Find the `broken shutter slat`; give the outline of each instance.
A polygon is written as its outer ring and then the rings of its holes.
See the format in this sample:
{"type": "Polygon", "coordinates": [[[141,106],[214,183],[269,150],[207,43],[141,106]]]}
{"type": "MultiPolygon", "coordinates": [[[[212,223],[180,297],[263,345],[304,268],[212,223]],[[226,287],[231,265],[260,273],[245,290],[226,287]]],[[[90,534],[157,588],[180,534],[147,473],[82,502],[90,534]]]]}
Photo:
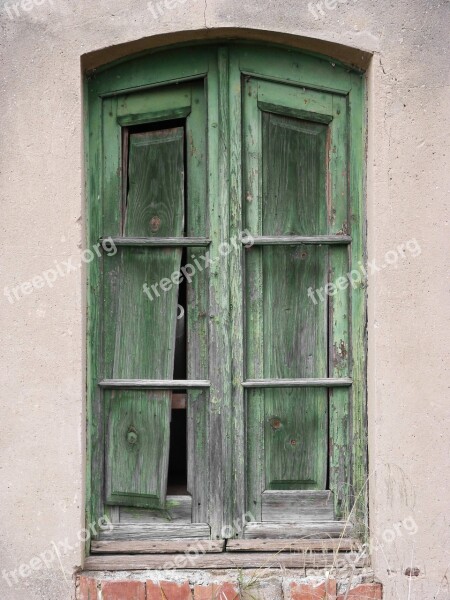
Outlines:
{"type": "Polygon", "coordinates": [[[112,504],[145,507],[159,507],[164,500],[167,475],[168,452],[162,451],[168,446],[169,440],[170,405],[167,400],[167,392],[136,392],[114,391],[109,394],[120,396],[108,402],[109,410],[107,428],[108,433],[107,444],[107,502],[112,504]]]}
{"type": "MultiPolygon", "coordinates": [[[[107,368],[113,379],[158,379],[165,380],[173,378],[178,288],[175,284],[164,292],[161,288],[150,298],[142,286],[156,284],[181,268],[182,248],[153,248],[119,247],[117,256],[110,259],[116,264],[108,270],[110,286],[108,292],[110,324],[115,322],[115,334],[106,339],[110,345],[106,354],[107,368]]],[[[112,391],[107,402],[107,434],[106,479],[107,503],[145,508],[164,507],[167,483],[170,429],[171,391],[112,391]],[[113,399],[112,393],[120,396],[113,399]]],[[[165,236],[178,237],[184,234],[184,128],[178,127],[129,135],[128,193],[124,210],[123,236],[165,236]]]]}

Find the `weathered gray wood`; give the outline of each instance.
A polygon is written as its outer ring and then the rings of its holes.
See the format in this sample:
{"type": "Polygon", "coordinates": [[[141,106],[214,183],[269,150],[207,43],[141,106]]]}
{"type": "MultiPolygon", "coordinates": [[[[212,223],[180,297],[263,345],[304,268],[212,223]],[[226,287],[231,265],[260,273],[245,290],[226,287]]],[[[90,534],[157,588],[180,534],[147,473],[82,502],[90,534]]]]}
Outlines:
{"type": "Polygon", "coordinates": [[[106,379],[99,382],[99,386],[106,389],[151,389],[155,390],[195,388],[206,388],[210,387],[210,382],[205,380],[200,381],[192,380],[164,380],[130,379],[106,379]]]}
{"type": "Polygon", "coordinates": [[[208,521],[211,525],[213,538],[220,537],[224,526],[232,526],[233,520],[232,502],[233,496],[233,473],[234,441],[231,434],[232,412],[230,316],[230,285],[228,269],[228,263],[223,260],[221,244],[230,242],[229,219],[229,138],[227,129],[229,120],[229,108],[228,99],[229,81],[228,48],[219,48],[217,70],[212,71],[208,77],[208,115],[211,123],[216,123],[218,127],[209,127],[208,147],[210,164],[215,164],[215,169],[209,169],[209,194],[214,203],[210,216],[210,227],[212,242],[209,253],[213,266],[210,270],[209,341],[209,354],[211,387],[209,397],[209,445],[207,449],[210,474],[208,494],[209,506],[208,521]]]}
{"type": "Polygon", "coordinates": [[[244,388],[271,388],[294,387],[348,387],[352,385],[352,378],[301,378],[299,379],[257,379],[244,381],[242,384],[244,388]]]}
{"type": "MultiPolygon", "coordinates": [[[[258,82],[248,79],[240,96],[243,100],[242,105],[243,116],[242,137],[243,185],[246,200],[243,204],[244,222],[253,235],[261,236],[261,202],[263,177],[260,114],[257,104],[258,82]]],[[[245,369],[246,377],[251,379],[264,377],[264,325],[261,317],[263,310],[263,299],[261,291],[263,285],[262,276],[262,253],[259,251],[245,250],[245,289],[243,310],[246,324],[245,338],[248,342],[244,344],[245,356],[245,369]],[[251,343],[248,343],[249,331],[251,336],[251,343]]],[[[251,511],[257,521],[261,521],[261,497],[265,487],[262,468],[265,453],[262,426],[264,419],[264,391],[257,390],[250,394],[245,390],[245,384],[243,384],[246,400],[246,462],[245,466],[246,484],[246,510],[251,511]]],[[[237,55],[236,60],[238,66],[241,59],[237,55]]]]}
{"type": "MultiPolygon", "coordinates": [[[[328,235],[306,236],[299,236],[294,235],[290,236],[253,236],[252,239],[253,245],[299,245],[303,244],[308,245],[346,245],[352,242],[351,236],[345,235],[328,235]]],[[[247,245],[249,241],[244,238],[242,242],[243,245],[247,245]]]]}
{"type": "Polygon", "coordinates": [[[197,554],[192,553],[185,556],[178,554],[168,554],[160,556],[152,554],[142,555],[91,556],[85,559],[84,570],[101,571],[119,571],[157,569],[167,568],[182,569],[230,569],[253,568],[297,568],[301,569],[308,568],[334,568],[339,560],[347,562],[356,567],[362,567],[368,564],[367,558],[363,558],[357,553],[352,552],[339,554],[333,553],[305,552],[293,553],[239,553],[223,552],[215,554],[197,554]]]}
{"type": "Polygon", "coordinates": [[[307,537],[311,539],[322,539],[325,537],[335,538],[340,536],[345,537],[351,535],[353,528],[352,524],[344,521],[304,522],[295,521],[297,522],[285,523],[253,522],[247,524],[244,530],[244,539],[254,539],[258,538],[265,539],[289,539],[307,537]]]}
{"type": "Polygon", "coordinates": [[[112,529],[104,530],[99,533],[98,540],[167,540],[191,538],[202,539],[210,539],[210,528],[208,524],[201,524],[197,523],[188,525],[184,524],[174,524],[169,523],[165,524],[121,524],[113,525],[112,529]]]}
{"type": "Polygon", "coordinates": [[[350,538],[314,539],[305,538],[305,539],[233,539],[227,541],[226,552],[278,552],[307,551],[314,552],[357,551],[360,546],[360,542],[350,538]]]}
{"type": "Polygon", "coordinates": [[[203,540],[188,538],[181,540],[171,540],[167,541],[161,540],[152,541],[148,540],[133,540],[135,541],[121,540],[93,541],[91,545],[91,551],[95,554],[164,554],[192,552],[198,551],[204,553],[215,553],[224,551],[225,540],[203,540]]]}
{"type": "Polygon", "coordinates": [[[192,497],[187,495],[167,495],[164,509],[158,510],[140,509],[136,508],[124,507],[120,507],[120,517],[119,522],[123,524],[148,524],[153,523],[168,524],[190,524],[192,521],[192,497]]]}
{"type": "Polygon", "coordinates": [[[135,247],[208,247],[212,241],[206,238],[184,237],[147,238],[145,237],[140,238],[126,237],[114,237],[112,238],[103,238],[99,241],[103,244],[108,244],[106,249],[110,251],[110,244],[115,244],[116,246],[135,247]]]}
{"type": "MultiPolygon", "coordinates": [[[[202,83],[192,89],[192,111],[186,121],[186,159],[189,176],[188,189],[186,236],[195,237],[211,235],[208,227],[210,210],[210,204],[216,200],[208,195],[207,126],[207,112],[205,87],[202,83]]],[[[209,480],[208,435],[209,396],[207,390],[188,388],[187,393],[187,490],[193,498],[192,509],[192,522],[208,522],[208,484],[209,480]]],[[[199,270],[186,286],[186,378],[190,380],[209,380],[209,292],[210,278],[209,269],[199,270]]],[[[186,252],[186,264],[196,265],[200,255],[198,247],[187,247],[186,252]]]]}
{"type": "Polygon", "coordinates": [[[262,493],[262,521],[276,522],[313,521],[325,521],[334,519],[334,510],[333,493],[327,491],[305,490],[300,491],[296,490],[269,490],[262,493]]]}
{"type": "MultiPolygon", "coordinates": [[[[353,389],[329,389],[329,487],[336,492],[334,497],[336,518],[343,518],[349,514],[352,506],[351,459],[351,406],[350,397],[353,389]]],[[[335,96],[333,100],[333,110],[334,116],[330,134],[329,227],[330,234],[340,231],[351,233],[354,229],[355,221],[349,214],[349,177],[340,176],[349,169],[348,119],[349,106],[347,97],[335,96]]],[[[350,317],[350,297],[353,293],[350,287],[328,297],[329,313],[329,324],[328,375],[332,377],[348,377],[352,370],[352,357],[350,337],[352,327],[350,317]]],[[[329,283],[336,282],[351,270],[349,256],[351,249],[342,246],[331,248],[329,254],[329,283]]]]}

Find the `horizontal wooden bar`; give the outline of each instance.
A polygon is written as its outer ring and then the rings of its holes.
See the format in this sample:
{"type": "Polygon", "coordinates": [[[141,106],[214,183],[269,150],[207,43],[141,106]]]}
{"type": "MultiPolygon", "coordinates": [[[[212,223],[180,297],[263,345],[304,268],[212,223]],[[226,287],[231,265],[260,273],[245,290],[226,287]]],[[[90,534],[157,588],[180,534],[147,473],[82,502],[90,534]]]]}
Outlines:
{"type": "Polygon", "coordinates": [[[131,126],[141,124],[146,124],[158,122],[164,120],[172,120],[186,118],[191,112],[191,104],[182,107],[157,111],[152,111],[145,113],[117,115],[117,122],[122,126],[131,126]]]}
{"type": "Polygon", "coordinates": [[[161,540],[166,541],[177,539],[210,539],[210,525],[201,523],[181,524],[166,523],[160,524],[122,524],[120,523],[100,532],[97,541],[117,541],[121,540],[130,542],[138,540],[147,541],[161,540]]]}
{"type": "Polygon", "coordinates": [[[336,561],[341,558],[354,567],[363,567],[368,565],[368,559],[357,553],[350,552],[341,554],[312,552],[243,553],[221,552],[223,553],[195,554],[182,555],[178,554],[171,554],[159,555],[155,554],[139,555],[104,555],[90,556],[85,560],[84,569],[94,571],[122,571],[145,570],[168,568],[179,569],[234,569],[257,568],[311,568],[322,569],[331,568],[336,565],[336,561]]]}
{"type": "Polygon", "coordinates": [[[244,388],[272,388],[295,387],[325,387],[329,388],[334,387],[349,387],[353,383],[351,378],[304,378],[302,379],[261,379],[244,381],[242,384],[244,388]]]}
{"type": "MultiPolygon", "coordinates": [[[[211,240],[206,238],[180,237],[168,238],[143,238],[121,237],[110,237],[106,238],[101,238],[100,242],[103,246],[103,243],[113,244],[117,246],[146,247],[206,247],[210,245],[211,240]]],[[[109,246],[106,250],[110,250],[109,246]]]]}
{"type": "MultiPolygon", "coordinates": [[[[345,235],[328,235],[306,236],[300,236],[293,235],[289,236],[252,236],[251,241],[253,245],[299,245],[303,244],[308,245],[346,245],[352,242],[351,236],[345,235]]],[[[249,238],[244,238],[241,242],[245,245],[249,245],[249,238]]]]}
{"type": "Polygon", "coordinates": [[[182,540],[157,540],[153,541],[149,540],[111,540],[101,541],[93,540],[91,544],[91,552],[95,554],[175,554],[195,551],[204,553],[219,552],[223,552],[225,545],[225,540],[201,540],[193,538],[186,538],[182,540]]]}
{"type": "Polygon", "coordinates": [[[244,531],[244,539],[297,539],[304,538],[315,539],[349,537],[353,529],[353,525],[346,521],[323,521],[303,522],[293,521],[280,523],[268,522],[251,522],[246,525],[244,531]]]}
{"type": "Polygon", "coordinates": [[[281,539],[236,539],[228,540],[226,548],[227,552],[282,552],[291,551],[330,552],[340,552],[357,551],[361,545],[359,541],[351,538],[319,539],[314,539],[304,538],[300,539],[285,540],[281,539]]]}
{"type": "Polygon", "coordinates": [[[99,386],[106,389],[154,389],[158,390],[171,389],[191,389],[210,388],[210,382],[205,380],[141,380],[137,379],[133,380],[117,379],[106,379],[99,382],[99,386]]]}

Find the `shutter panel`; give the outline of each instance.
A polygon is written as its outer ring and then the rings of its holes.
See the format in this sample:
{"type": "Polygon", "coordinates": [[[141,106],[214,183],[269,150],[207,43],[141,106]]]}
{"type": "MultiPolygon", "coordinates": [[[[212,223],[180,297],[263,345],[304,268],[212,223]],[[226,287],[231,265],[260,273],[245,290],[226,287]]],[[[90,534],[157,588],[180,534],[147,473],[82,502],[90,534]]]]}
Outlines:
{"type": "MultiPolygon", "coordinates": [[[[249,382],[260,382],[256,389],[247,389],[248,507],[260,521],[289,522],[334,519],[333,494],[328,488],[330,479],[329,464],[329,435],[331,419],[327,385],[307,385],[308,379],[325,380],[330,376],[329,353],[335,323],[347,322],[347,314],[340,314],[346,303],[333,303],[342,310],[330,318],[331,301],[324,293],[331,268],[336,268],[335,277],[346,273],[345,247],[338,246],[339,264],[335,260],[334,247],[327,242],[314,241],[315,236],[330,236],[337,224],[335,220],[347,214],[345,188],[337,183],[338,174],[329,170],[332,163],[344,168],[345,106],[339,106],[343,117],[333,114],[333,95],[272,83],[249,79],[244,93],[245,169],[245,224],[252,234],[261,238],[246,254],[246,377],[249,382]],[[296,236],[314,240],[303,243],[288,240],[296,236]],[[323,292],[313,300],[307,292],[319,289],[323,292]],[[329,154],[330,145],[339,156],[339,162],[329,154]],[[289,385],[294,379],[301,383],[289,385]]],[[[344,390],[339,394],[343,405],[348,391],[344,390]]]]}
{"type": "MultiPolygon", "coordinates": [[[[270,246],[261,248],[261,303],[263,323],[264,378],[326,377],[327,343],[326,303],[310,303],[307,294],[308,286],[322,287],[326,284],[327,250],[321,247],[293,246],[270,246]]],[[[326,229],[325,171],[326,125],[263,112],[262,137],[263,161],[262,214],[262,235],[310,235],[324,233],[326,229]]],[[[266,490],[287,489],[325,489],[327,474],[327,390],[275,389],[264,391],[265,479],[266,490]]]]}
{"type": "MultiPolygon", "coordinates": [[[[109,299],[111,320],[105,325],[117,324],[110,340],[109,371],[114,379],[173,379],[178,288],[175,284],[166,291],[161,291],[150,300],[143,290],[143,284],[156,284],[181,268],[182,248],[138,248],[120,247],[117,256],[109,260],[116,263],[109,271],[109,299]]],[[[117,391],[109,393],[106,404],[108,408],[106,468],[106,503],[147,508],[163,507],[166,495],[170,436],[171,391],[117,391]]],[[[129,135],[128,192],[124,212],[124,237],[178,237],[184,232],[184,128],[176,127],[129,135]]]]}

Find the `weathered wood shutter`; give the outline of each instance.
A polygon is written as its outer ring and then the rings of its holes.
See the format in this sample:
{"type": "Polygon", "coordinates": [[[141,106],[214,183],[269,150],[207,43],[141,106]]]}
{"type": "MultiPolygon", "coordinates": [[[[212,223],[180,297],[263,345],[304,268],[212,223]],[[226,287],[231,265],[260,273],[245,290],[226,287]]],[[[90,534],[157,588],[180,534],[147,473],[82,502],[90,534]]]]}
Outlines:
{"type": "Polygon", "coordinates": [[[248,78],[244,92],[245,224],[256,237],[256,244],[246,252],[245,294],[246,298],[246,362],[248,473],[248,505],[262,525],[248,526],[248,535],[264,535],[264,523],[284,522],[333,521],[341,490],[337,491],[346,480],[348,460],[343,445],[347,444],[348,376],[346,356],[349,341],[348,314],[348,293],[344,291],[336,299],[323,293],[333,275],[339,276],[348,272],[347,199],[345,127],[346,107],[342,99],[334,95],[248,78]],[[311,298],[307,290],[321,290],[322,298],[311,298]]]}
{"type": "MultiPolygon", "coordinates": [[[[178,287],[174,286],[151,302],[142,290],[144,282],[160,280],[181,268],[181,248],[133,248],[122,246],[111,262],[117,263],[109,272],[109,323],[115,331],[114,344],[110,356],[113,379],[154,379],[169,380],[173,378],[178,287]]],[[[170,391],[114,391],[109,391],[106,464],[107,502],[112,504],[142,507],[163,507],[166,495],[169,448],[171,397],[170,391]]],[[[176,127],[129,135],[128,181],[123,228],[124,237],[177,237],[182,235],[184,226],[184,127],[176,127]]]]}
{"type": "MultiPolygon", "coordinates": [[[[160,283],[181,270],[184,247],[190,244],[186,235],[204,236],[206,218],[204,186],[205,155],[204,144],[205,117],[202,105],[202,85],[195,85],[138,93],[111,100],[104,116],[105,143],[104,152],[105,194],[111,193],[104,200],[104,238],[112,237],[118,252],[104,255],[104,293],[103,332],[104,377],[101,383],[103,389],[105,428],[105,501],[109,506],[165,510],[170,442],[171,407],[173,387],[180,387],[175,380],[174,367],[179,288],[176,284],[160,287],[160,283]],[[150,296],[144,293],[143,284],[157,286],[150,296]]],[[[189,355],[187,365],[188,376],[195,379],[199,374],[199,354],[205,352],[205,320],[198,319],[198,312],[204,308],[205,280],[199,277],[189,289],[188,313],[189,321],[188,336],[196,341],[197,351],[189,355]]],[[[195,444],[201,448],[203,431],[190,435],[192,462],[201,464],[195,444]]],[[[200,401],[188,411],[190,423],[200,418],[206,406],[200,401]]],[[[127,509],[113,517],[113,522],[134,522],[137,517],[127,509]]],[[[142,522],[150,522],[156,516],[151,511],[142,515],[142,522]]],[[[197,495],[198,485],[191,483],[190,488],[197,499],[197,506],[203,506],[197,495]]],[[[187,394],[188,400],[202,393],[194,388],[187,394]]],[[[180,499],[181,505],[193,504],[188,496],[180,499]]],[[[188,259],[192,251],[187,249],[188,259]]]]}
{"type": "Polygon", "coordinates": [[[184,552],[186,540],[208,539],[205,551],[286,550],[285,538],[336,537],[350,532],[344,520],[356,498],[365,516],[364,341],[364,291],[360,285],[327,294],[326,287],[362,264],[364,237],[362,195],[363,87],[360,74],[326,60],[279,48],[229,43],[218,46],[163,50],[93,74],[89,84],[90,119],[89,158],[90,244],[111,236],[117,249],[89,265],[89,397],[90,519],[109,516],[115,527],[100,533],[92,552],[184,552]],[[182,492],[167,490],[172,395],[187,406],[188,473],[182,492]],[[174,373],[174,360],[185,351],[175,343],[177,302],[185,305],[187,357],[182,376],[174,373]],[[184,264],[196,265],[196,274],[183,290],[166,282],[184,264]],[[169,288],[148,299],[142,284],[162,283],[169,288]],[[241,235],[246,228],[255,243],[247,245],[241,235]]]}

